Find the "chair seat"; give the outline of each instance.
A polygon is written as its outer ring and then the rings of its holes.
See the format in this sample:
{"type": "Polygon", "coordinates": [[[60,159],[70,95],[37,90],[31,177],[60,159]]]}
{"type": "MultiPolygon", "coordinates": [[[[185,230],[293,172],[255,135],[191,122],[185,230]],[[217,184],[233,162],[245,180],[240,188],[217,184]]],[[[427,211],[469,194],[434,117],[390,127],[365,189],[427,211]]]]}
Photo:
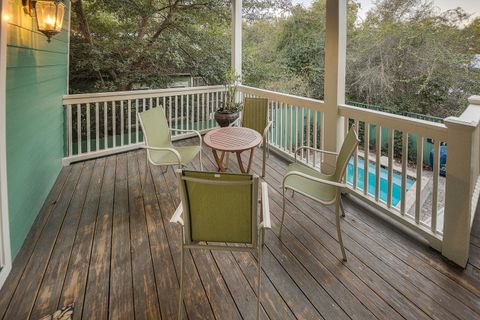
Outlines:
{"type": "MultiPolygon", "coordinates": [[[[178,163],[176,156],[172,152],[164,151],[160,151],[150,150],[150,161],[157,165],[174,165],[178,163]]],[[[201,146],[183,146],[181,147],[171,147],[174,149],[180,154],[181,162],[182,165],[186,165],[192,161],[198,154],[201,150],[201,146]]]]}
{"type": "MultiPolygon", "coordinates": [[[[309,180],[303,177],[293,175],[286,178],[285,183],[285,187],[293,190],[326,204],[334,203],[337,191],[337,187],[309,180]]],[[[316,178],[330,181],[334,181],[333,175],[327,175],[304,165],[297,163],[292,163],[287,170],[287,174],[294,171],[302,173],[316,178]]]]}

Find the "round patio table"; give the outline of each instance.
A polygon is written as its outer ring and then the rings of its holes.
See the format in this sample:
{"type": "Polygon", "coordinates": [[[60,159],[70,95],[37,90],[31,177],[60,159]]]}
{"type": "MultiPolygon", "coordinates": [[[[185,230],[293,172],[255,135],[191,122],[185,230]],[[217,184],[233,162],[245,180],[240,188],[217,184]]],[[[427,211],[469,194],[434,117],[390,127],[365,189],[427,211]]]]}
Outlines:
{"type": "Polygon", "coordinates": [[[223,172],[226,168],[223,163],[226,152],[236,153],[237,158],[240,170],[243,173],[249,173],[251,166],[255,147],[261,144],[262,140],[262,136],[256,131],[252,129],[239,127],[224,127],[211,130],[204,137],[204,143],[211,148],[218,167],[218,171],[223,172]],[[250,150],[250,155],[246,171],[241,158],[241,153],[250,150]],[[218,155],[218,151],[221,152],[221,156],[218,155]]]}

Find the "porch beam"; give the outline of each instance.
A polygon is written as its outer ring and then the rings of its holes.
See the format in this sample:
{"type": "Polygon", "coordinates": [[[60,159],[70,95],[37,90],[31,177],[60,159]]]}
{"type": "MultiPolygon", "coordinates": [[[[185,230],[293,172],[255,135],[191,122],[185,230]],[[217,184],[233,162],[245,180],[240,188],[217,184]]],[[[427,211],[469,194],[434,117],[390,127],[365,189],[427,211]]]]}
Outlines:
{"type": "MultiPolygon", "coordinates": [[[[326,0],[326,7],[325,65],[324,92],[325,109],[323,122],[325,135],[323,136],[325,149],[332,151],[339,151],[343,142],[344,134],[344,123],[343,118],[339,116],[339,108],[338,106],[345,103],[345,76],[346,54],[346,29],[347,27],[346,14],[347,7],[346,0],[326,0]]],[[[323,163],[324,167],[327,171],[334,168],[336,160],[334,156],[326,156],[323,163]]]]}
{"type": "Polygon", "coordinates": [[[242,13],[243,5],[242,0],[232,0],[232,35],[231,58],[231,66],[237,75],[242,76],[242,13]]]}

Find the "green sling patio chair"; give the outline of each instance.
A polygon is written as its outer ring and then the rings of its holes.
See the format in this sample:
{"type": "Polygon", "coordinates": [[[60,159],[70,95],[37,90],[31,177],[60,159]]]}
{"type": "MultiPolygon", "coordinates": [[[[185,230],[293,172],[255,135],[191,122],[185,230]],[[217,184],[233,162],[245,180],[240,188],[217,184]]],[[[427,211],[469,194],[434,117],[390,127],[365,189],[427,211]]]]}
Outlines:
{"type": "Polygon", "coordinates": [[[341,197],[341,191],[348,186],[343,181],[344,175],[349,161],[359,142],[354,126],[352,126],[349,131],[344,141],[339,153],[331,152],[304,146],[299,148],[295,152],[295,162],[288,167],[287,172],[283,179],[282,189],[283,191],[283,209],[280,230],[280,237],[282,231],[285,212],[285,191],[289,189],[293,192],[297,192],[309,198],[326,205],[336,204],[336,225],[338,238],[343,258],[346,262],[346,256],[341,233],[340,222],[340,210],[343,217],[345,214],[341,197]],[[314,151],[329,154],[337,155],[336,167],[333,174],[328,175],[306,166],[297,162],[297,152],[303,149],[309,149],[314,151]]]}
{"type": "Polygon", "coordinates": [[[177,166],[180,168],[190,163],[198,154],[200,163],[201,170],[203,170],[202,159],[202,138],[199,132],[195,130],[172,129],[168,127],[168,123],[162,107],[156,107],[138,114],[144,137],[145,144],[141,147],[147,150],[147,161],[154,165],[163,166],[177,166]],[[191,146],[183,146],[179,147],[173,146],[171,139],[171,131],[176,132],[190,132],[196,134],[200,140],[199,145],[191,146]]]}
{"type": "Polygon", "coordinates": [[[184,258],[185,250],[198,249],[254,252],[258,253],[257,294],[257,320],[260,312],[260,299],[262,256],[265,229],[271,229],[268,196],[268,187],[265,181],[261,183],[261,214],[259,218],[258,197],[259,177],[252,175],[177,170],[178,182],[182,201],[169,222],[181,225],[182,234],[180,287],[178,307],[178,319],[182,319],[183,287],[185,268],[184,258]],[[235,244],[242,244],[236,247],[235,244]]]}
{"type": "Polygon", "coordinates": [[[268,132],[273,122],[268,120],[268,99],[260,98],[245,98],[242,112],[241,116],[238,120],[233,123],[233,125],[238,125],[255,130],[263,136],[263,156],[262,177],[266,176],[265,175],[266,158],[268,146],[268,132]]]}

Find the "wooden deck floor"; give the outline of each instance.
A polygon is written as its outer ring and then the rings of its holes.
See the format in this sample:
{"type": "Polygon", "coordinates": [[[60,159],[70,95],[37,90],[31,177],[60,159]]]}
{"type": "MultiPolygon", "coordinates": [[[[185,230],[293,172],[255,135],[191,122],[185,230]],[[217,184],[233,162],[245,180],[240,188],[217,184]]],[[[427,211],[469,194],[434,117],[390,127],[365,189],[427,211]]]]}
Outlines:
{"type": "MultiPolygon", "coordinates": [[[[164,174],[160,168],[151,167],[143,196],[139,177],[145,169],[144,154],[138,151],[72,165],[63,169],[14,264],[13,270],[0,294],[0,319],[38,319],[62,306],[74,302],[74,319],[175,319],[178,287],[179,261],[179,228],[167,222],[178,204],[175,179],[171,170],[164,174]]],[[[347,214],[342,226],[349,261],[343,264],[336,237],[333,210],[296,195],[287,202],[286,231],[281,240],[277,237],[281,210],[281,178],[287,163],[272,155],[268,160],[266,181],[270,184],[270,200],[273,229],[267,233],[264,257],[263,290],[261,297],[263,319],[480,319],[480,225],[478,217],[474,227],[470,264],[466,270],[461,270],[445,262],[440,255],[418,240],[405,234],[347,198],[345,202],[347,214]]],[[[189,319],[255,319],[255,285],[256,265],[254,256],[246,253],[195,251],[187,256],[187,268],[191,272],[186,281],[185,310],[189,319]]],[[[205,150],[204,165],[206,170],[214,170],[214,163],[209,150],[205,150]]],[[[261,158],[258,151],[253,166],[255,172],[260,173],[261,158]]],[[[239,170],[231,159],[230,168],[239,170]]]]}

